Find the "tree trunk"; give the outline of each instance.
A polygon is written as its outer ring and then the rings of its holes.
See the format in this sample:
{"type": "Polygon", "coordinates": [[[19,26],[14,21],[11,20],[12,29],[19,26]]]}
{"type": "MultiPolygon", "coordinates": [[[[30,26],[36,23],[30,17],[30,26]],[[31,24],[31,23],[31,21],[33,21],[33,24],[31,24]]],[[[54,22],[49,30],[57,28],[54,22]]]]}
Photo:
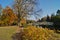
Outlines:
{"type": "Polygon", "coordinates": [[[18,25],[20,28],[20,24],[21,16],[20,11],[20,7],[18,7],[18,25]]]}

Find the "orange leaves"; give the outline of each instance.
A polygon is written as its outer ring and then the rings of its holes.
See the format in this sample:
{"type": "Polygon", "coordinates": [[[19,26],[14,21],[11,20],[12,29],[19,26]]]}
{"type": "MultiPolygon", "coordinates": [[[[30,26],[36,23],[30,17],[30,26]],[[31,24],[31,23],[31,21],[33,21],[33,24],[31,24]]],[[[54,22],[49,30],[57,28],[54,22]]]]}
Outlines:
{"type": "Polygon", "coordinates": [[[22,24],[26,23],[26,19],[22,18],[21,21],[22,24]]]}
{"type": "Polygon", "coordinates": [[[10,7],[6,7],[5,10],[4,8],[2,12],[3,14],[4,19],[3,17],[4,21],[6,19],[10,19],[8,20],[4,23],[6,23],[8,21],[8,24],[12,24],[17,18],[16,13],[15,15],[13,11],[10,7]]]}

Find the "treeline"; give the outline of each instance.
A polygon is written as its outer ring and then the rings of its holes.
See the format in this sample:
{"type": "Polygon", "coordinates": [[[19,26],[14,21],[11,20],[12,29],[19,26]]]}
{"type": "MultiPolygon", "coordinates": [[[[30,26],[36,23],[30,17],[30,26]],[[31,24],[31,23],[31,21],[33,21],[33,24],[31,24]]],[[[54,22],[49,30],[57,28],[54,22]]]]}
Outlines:
{"type": "Polygon", "coordinates": [[[53,22],[53,28],[58,29],[60,29],[60,10],[57,10],[56,15],[54,13],[50,15],[52,16],[47,15],[46,17],[40,18],[42,19],[37,21],[39,22],[46,22],[44,21],[49,22],[53,22]]]}
{"type": "Polygon", "coordinates": [[[54,24],[54,26],[56,30],[59,29],[60,31],[60,10],[57,10],[56,15],[51,15],[51,20],[54,24]]]}

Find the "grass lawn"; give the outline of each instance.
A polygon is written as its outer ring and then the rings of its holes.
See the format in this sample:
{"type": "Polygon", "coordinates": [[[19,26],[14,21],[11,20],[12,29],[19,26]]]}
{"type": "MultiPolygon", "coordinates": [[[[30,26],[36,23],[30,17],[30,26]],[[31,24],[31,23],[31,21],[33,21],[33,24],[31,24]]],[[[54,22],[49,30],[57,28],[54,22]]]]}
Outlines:
{"type": "Polygon", "coordinates": [[[11,36],[15,33],[18,27],[16,26],[10,26],[12,27],[8,26],[10,27],[0,27],[0,40],[12,40],[11,36]]]}

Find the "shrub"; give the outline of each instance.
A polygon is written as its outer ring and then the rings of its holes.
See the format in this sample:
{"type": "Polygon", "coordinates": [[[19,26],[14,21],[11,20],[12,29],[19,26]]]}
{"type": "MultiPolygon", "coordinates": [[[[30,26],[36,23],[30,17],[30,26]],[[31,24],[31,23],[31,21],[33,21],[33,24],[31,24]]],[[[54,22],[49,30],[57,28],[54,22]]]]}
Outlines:
{"type": "Polygon", "coordinates": [[[12,38],[19,40],[56,40],[58,39],[54,38],[53,34],[54,36],[54,31],[52,30],[48,30],[47,28],[43,29],[45,28],[38,28],[31,26],[26,28],[25,27],[22,31],[21,29],[20,32],[15,34],[16,35],[12,38]]]}

